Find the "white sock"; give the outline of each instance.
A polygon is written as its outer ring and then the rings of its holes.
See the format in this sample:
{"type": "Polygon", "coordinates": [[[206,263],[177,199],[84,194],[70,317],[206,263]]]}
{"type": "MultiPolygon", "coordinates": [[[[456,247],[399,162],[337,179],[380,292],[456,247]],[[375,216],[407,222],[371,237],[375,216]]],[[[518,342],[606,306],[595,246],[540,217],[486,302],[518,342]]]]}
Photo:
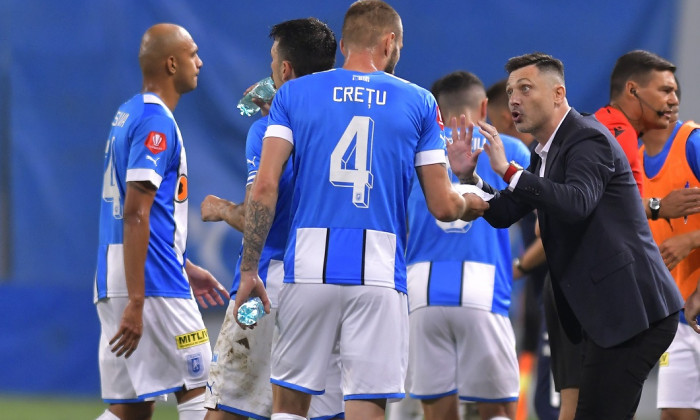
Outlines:
{"type": "Polygon", "coordinates": [[[498,416],[494,417],[491,417],[490,420],[511,420],[507,417],[503,416],[498,416]]]}
{"type": "Polygon", "coordinates": [[[106,408],[105,412],[100,415],[96,420],[121,420],[117,416],[107,409],[106,408]]]}
{"type": "Polygon", "coordinates": [[[284,413],[275,413],[271,416],[270,420],[306,420],[306,417],[304,417],[292,414],[284,413]]]}
{"type": "Polygon", "coordinates": [[[179,416],[179,420],[203,420],[207,412],[207,410],[204,406],[205,399],[204,394],[198,396],[177,405],[177,408],[179,416]]]}

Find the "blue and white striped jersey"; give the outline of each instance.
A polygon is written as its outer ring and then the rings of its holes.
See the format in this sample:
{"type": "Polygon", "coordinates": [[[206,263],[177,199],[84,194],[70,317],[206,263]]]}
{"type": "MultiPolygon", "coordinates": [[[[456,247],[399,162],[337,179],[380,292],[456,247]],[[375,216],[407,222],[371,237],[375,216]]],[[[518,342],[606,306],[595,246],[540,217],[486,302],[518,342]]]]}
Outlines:
{"type": "Polygon", "coordinates": [[[136,95],[120,107],[115,116],[106,146],[100,219],[98,256],[95,280],[95,300],[111,297],[127,297],[123,251],[123,212],[127,181],[148,181],[158,189],[150,213],[150,237],[145,266],[145,296],[154,296],[191,298],[191,289],[184,269],[187,228],[187,168],[186,155],[180,132],[171,112],[157,95],[150,93],[136,95]]]}
{"type": "Polygon", "coordinates": [[[292,156],[295,181],[291,208],[292,222],[285,255],[285,282],[384,286],[406,292],[406,275],[405,271],[406,209],[410,184],[415,172],[415,166],[445,162],[445,150],[441,132],[442,124],[436,102],[428,91],[385,72],[364,73],[340,69],[335,69],[292,80],[281,87],[274,98],[265,137],[281,137],[294,145],[292,156]]]}
{"type": "MultiPolygon", "coordinates": [[[[512,272],[511,247],[508,230],[492,228],[482,217],[468,223],[460,220],[449,223],[441,222],[433,217],[428,210],[424,195],[416,178],[411,191],[408,210],[409,232],[407,253],[409,305],[411,311],[429,305],[474,307],[507,316],[511,300],[512,272]]],[[[501,134],[507,159],[516,161],[524,167],[529,166],[530,154],[528,148],[518,139],[501,134]]],[[[482,153],[479,158],[476,171],[488,184],[499,189],[507,188],[505,182],[492,170],[486,153],[482,153]]],[[[483,147],[485,139],[476,129],[473,138],[473,150],[483,147]]],[[[459,184],[457,177],[449,171],[452,183],[459,184]]],[[[445,135],[452,136],[448,127],[445,135]]]]}

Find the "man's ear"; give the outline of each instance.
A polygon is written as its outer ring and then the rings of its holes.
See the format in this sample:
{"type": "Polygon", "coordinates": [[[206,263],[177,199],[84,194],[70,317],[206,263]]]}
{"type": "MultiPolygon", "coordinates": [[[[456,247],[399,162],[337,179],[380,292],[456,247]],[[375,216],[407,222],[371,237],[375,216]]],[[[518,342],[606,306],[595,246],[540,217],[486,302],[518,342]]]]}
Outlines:
{"type": "Polygon", "coordinates": [[[383,41],[384,53],[386,57],[390,57],[394,49],[394,47],[396,40],[396,34],[393,32],[388,32],[384,37],[383,41]]]}
{"type": "Polygon", "coordinates": [[[286,60],[283,60],[282,65],[282,78],[284,82],[288,81],[292,79],[296,78],[295,72],[290,62],[286,60]]]}
{"type": "Polygon", "coordinates": [[[175,74],[177,68],[177,64],[176,59],[174,56],[169,56],[166,61],[166,69],[167,73],[171,75],[175,74]]]}
{"type": "Polygon", "coordinates": [[[346,46],[342,37],[339,43],[341,53],[344,57],[347,56],[347,51],[346,46]]]}
{"type": "Polygon", "coordinates": [[[486,121],[487,117],[488,102],[488,98],[484,98],[481,103],[479,107],[479,120],[484,121],[486,121]]]}
{"type": "Polygon", "coordinates": [[[558,84],[555,88],[555,103],[558,105],[562,104],[565,101],[566,97],[566,89],[564,85],[558,84]]]}

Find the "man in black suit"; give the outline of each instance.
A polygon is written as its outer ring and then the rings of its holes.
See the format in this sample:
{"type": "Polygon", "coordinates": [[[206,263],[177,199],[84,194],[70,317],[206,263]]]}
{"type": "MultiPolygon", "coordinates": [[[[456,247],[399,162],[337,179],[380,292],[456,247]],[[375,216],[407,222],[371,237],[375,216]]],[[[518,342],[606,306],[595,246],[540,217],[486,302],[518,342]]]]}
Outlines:
{"type": "Polygon", "coordinates": [[[483,149],[489,156],[492,167],[510,186],[500,192],[483,183],[474,170],[479,151],[471,152],[471,129],[463,115],[459,124],[453,119],[453,142],[447,146],[451,167],[463,182],[473,184],[495,195],[483,217],[494,227],[508,227],[533,209],[537,209],[542,238],[552,279],[555,300],[561,322],[572,341],[583,342],[583,367],[576,419],[632,419],[638,405],[643,384],[650,370],[673,339],[683,302],[652,238],[629,164],[621,148],[609,131],[592,116],[582,116],[567,104],[562,61],[541,53],[534,53],[510,59],[507,64],[509,105],[517,130],[533,134],[539,144],[527,170],[506,161],[497,131],[485,122],[478,122],[480,129],[489,142],[483,149]]]}

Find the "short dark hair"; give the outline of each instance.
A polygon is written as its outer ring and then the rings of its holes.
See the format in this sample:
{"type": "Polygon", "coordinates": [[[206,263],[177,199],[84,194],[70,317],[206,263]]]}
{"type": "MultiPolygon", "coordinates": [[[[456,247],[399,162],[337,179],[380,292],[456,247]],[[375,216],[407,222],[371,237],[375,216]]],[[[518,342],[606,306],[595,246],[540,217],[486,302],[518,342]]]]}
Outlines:
{"type": "Polygon", "coordinates": [[[534,65],[541,71],[555,72],[564,82],[564,66],[562,62],[550,55],[540,52],[531,53],[510,58],[505,65],[505,69],[509,74],[518,69],[531,65],[534,65]]]}
{"type": "Polygon", "coordinates": [[[351,5],[345,14],[342,29],[342,37],[345,43],[365,47],[373,46],[383,34],[389,31],[395,32],[398,38],[402,36],[400,22],[400,17],[396,11],[388,4],[380,0],[358,0],[351,5]]]}
{"type": "Polygon", "coordinates": [[[507,79],[501,79],[492,85],[486,90],[486,94],[490,105],[496,106],[504,108],[508,108],[508,98],[506,92],[507,79]]]}
{"type": "Polygon", "coordinates": [[[278,42],[277,49],[280,59],[290,62],[296,76],[300,77],[311,73],[328,70],[334,66],[337,44],[334,33],[326,24],[315,18],[311,17],[302,19],[289,20],[275,25],[270,29],[269,37],[278,42]]]}
{"type": "Polygon", "coordinates": [[[653,53],[643,50],[635,50],[625,54],[618,58],[612,72],[610,80],[610,100],[618,97],[624,90],[626,83],[631,80],[636,82],[643,86],[647,84],[652,71],[670,71],[675,74],[676,68],[671,62],[653,53]]]}
{"type": "Polygon", "coordinates": [[[434,97],[440,102],[440,96],[444,95],[457,93],[466,91],[469,94],[460,97],[459,101],[448,101],[455,106],[465,106],[472,108],[479,105],[476,102],[476,95],[472,94],[472,90],[476,93],[480,91],[485,95],[484,85],[480,79],[472,73],[464,71],[456,71],[444,76],[433,83],[431,87],[431,91],[434,97]]]}

